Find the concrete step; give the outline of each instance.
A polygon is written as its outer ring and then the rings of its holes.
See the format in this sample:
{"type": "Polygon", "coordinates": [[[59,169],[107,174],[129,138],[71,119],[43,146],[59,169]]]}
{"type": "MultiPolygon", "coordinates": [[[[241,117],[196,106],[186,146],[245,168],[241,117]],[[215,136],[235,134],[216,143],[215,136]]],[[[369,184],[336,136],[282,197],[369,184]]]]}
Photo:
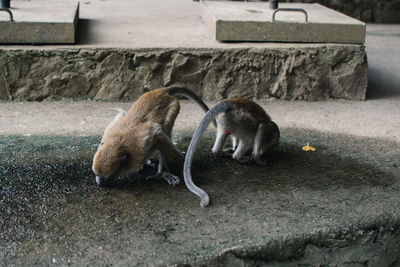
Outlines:
{"type": "Polygon", "coordinates": [[[280,3],[278,8],[273,9],[265,2],[201,1],[203,11],[202,15],[217,40],[224,41],[262,41],[285,42],[299,43],[303,42],[310,43],[319,43],[364,44],[366,27],[365,23],[357,20],[338,12],[316,3],[311,4],[301,3],[280,3]]]}
{"type": "Polygon", "coordinates": [[[88,1],[81,3],[78,40],[76,45],[46,46],[2,46],[0,52],[0,83],[0,100],[35,100],[69,98],[105,100],[133,100],[145,90],[172,85],[187,86],[207,100],[215,100],[235,96],[243,96],[260,99],[267,98],[318,100],[334,98],[364,100],[366,95],[368,67],[364,45],[273,43],[223,43],[216,41],[201,17],[201,8],[200,3],[185,0],[149,1],[139,1],[120,0],[116,1],[88,1]]]}
{"type": "Polygon", "coordinates": [[[45,0],[38,0],[33,2],[29,1],[22,1],[12,2],[8,11],[12,13],[13,21],[3,20],[0,16],[0,44],[65,44],[75,44],[76,29],[79,17],[79,2],[75,1],[45,0]]]}

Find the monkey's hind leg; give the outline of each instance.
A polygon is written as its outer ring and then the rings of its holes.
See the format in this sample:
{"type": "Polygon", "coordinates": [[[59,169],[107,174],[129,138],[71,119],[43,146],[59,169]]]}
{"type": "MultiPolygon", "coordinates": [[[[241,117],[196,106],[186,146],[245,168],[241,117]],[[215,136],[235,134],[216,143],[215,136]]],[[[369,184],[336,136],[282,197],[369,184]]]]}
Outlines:
{"type": "Polygon", "coordinates": [[[237,147],[236,149],[232,156],[232,158],[239,161],[240,162],[244,163],[248,163],[252,161],[253,160],[251,157],[247,156],[247,153],[251,148],[252,141],[250,144],[249,140],[240,139],[239,138],[237,147]]]}
{"type": "Polygon", "coordinates": [[[171,139],[171,133],[176,119],[180,111],[180,105],[178,100],[174,98],[172,98],[171,103],[169,106],[169,108],[165,116],[165,120],[163,124],[163,128],[164,130],[171,139]]]}
{"type": "Polygon", "coordinates": [[[163,179],[167,181],[170,185],[176,185],[180,183],[180,178],[177,176],[169,172],[168,163],[168,157],[172,157],[172,159],[179,157],[182,162],[183,157],[173,144],[171,138],[171,134],[173,126],[178,115],[180,110],[180,105],[178,100],[172,97],[171,98],[171,103],[168,108],[163,125],[157,123],[153,125],[153,134],[155,137],[156,142],[155,146],[159,152],[158,155],[159,161],[157,174],[149,178],[154,178],[163,179]]]}
{"type": "Polygon", "coordinates": [[[212,151],[215,156],[222,157],[230,158],[234,152],[234,149],[222,149],[226,140],[229,135],[230,134],[225,133],[223,129],[219,127],[218,126],[217,131],[216,139],[213,146],[212,151]]]}

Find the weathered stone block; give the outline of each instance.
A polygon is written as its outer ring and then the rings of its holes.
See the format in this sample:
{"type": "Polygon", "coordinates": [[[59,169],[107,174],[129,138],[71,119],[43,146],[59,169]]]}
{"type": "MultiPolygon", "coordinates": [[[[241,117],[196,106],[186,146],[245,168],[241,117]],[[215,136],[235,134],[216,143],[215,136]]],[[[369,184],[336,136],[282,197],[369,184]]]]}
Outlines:
{"type": "Polygon", "coordinates": [[[37,0],[33,1],[11,1],[11,11],[13,15],[13,21],[9,21],[8,13],[0,12],[0,43],[5,44],[37,43],[42,44],[71,44],[75,43],[76,30],[79,17],[79,1],[47,0],[37,0]]]}
{"type": "Polygon", "coordinates": [[[311,45],[268,48],[210,49],[66,49],[51,50],[29,49],[0,49],[0,98],[4,100],[36,100],[70,98],[76,99],[115,100],[132,100],[148,90],[164,86],[186,86],[207,100],[217,100],[237,96],[253,98],[268,98],[318,100],[333,98],[364,100],[367,86],[367,61],[364,46],[354,45],[311,45]]]}

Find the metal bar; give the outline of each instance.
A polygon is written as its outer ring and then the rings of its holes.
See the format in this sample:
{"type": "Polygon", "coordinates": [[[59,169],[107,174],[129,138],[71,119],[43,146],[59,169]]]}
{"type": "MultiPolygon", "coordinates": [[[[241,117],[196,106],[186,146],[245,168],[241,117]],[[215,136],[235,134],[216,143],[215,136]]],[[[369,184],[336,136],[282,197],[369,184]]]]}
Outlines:
{"type": "Polygon", "coordinates": [[[296,12],[300,12],[304,14],[305,16],[305,22],[308,22],[308,15],[306,11],[307,10],[305,10],[301,8],[280,8],[276,9],[273,13],[272,20],[274,22],[276,21],[275,18],[277,12],[281,11],[296,12]]]}
{"type": "Polygon", "coordinates": [[[13,15],[11,11],[7,8],[0,8],[0,11],[4,11],[8,13],[10,18],[10,22],[13,22],[13,15]]]}
{"type": "Polygon", "coordinates": [[[3,11],[8,13],[10,17],[10,22],[13,22],[13,15],[10,9],[9,10],[10,6],[10,0],[0,0],[0,11],[3,11]]]}

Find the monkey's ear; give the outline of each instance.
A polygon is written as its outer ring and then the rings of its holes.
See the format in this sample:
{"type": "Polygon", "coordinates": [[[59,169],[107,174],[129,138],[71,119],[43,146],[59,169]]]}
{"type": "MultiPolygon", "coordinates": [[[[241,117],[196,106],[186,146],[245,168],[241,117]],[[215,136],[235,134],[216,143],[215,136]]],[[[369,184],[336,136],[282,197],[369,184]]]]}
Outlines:
{"type": "Polygon", "coordinates": [[[98,145],[97,149],[101,149],[100,148],[103,144],[103,142],[102,142],[98,145]]]}

